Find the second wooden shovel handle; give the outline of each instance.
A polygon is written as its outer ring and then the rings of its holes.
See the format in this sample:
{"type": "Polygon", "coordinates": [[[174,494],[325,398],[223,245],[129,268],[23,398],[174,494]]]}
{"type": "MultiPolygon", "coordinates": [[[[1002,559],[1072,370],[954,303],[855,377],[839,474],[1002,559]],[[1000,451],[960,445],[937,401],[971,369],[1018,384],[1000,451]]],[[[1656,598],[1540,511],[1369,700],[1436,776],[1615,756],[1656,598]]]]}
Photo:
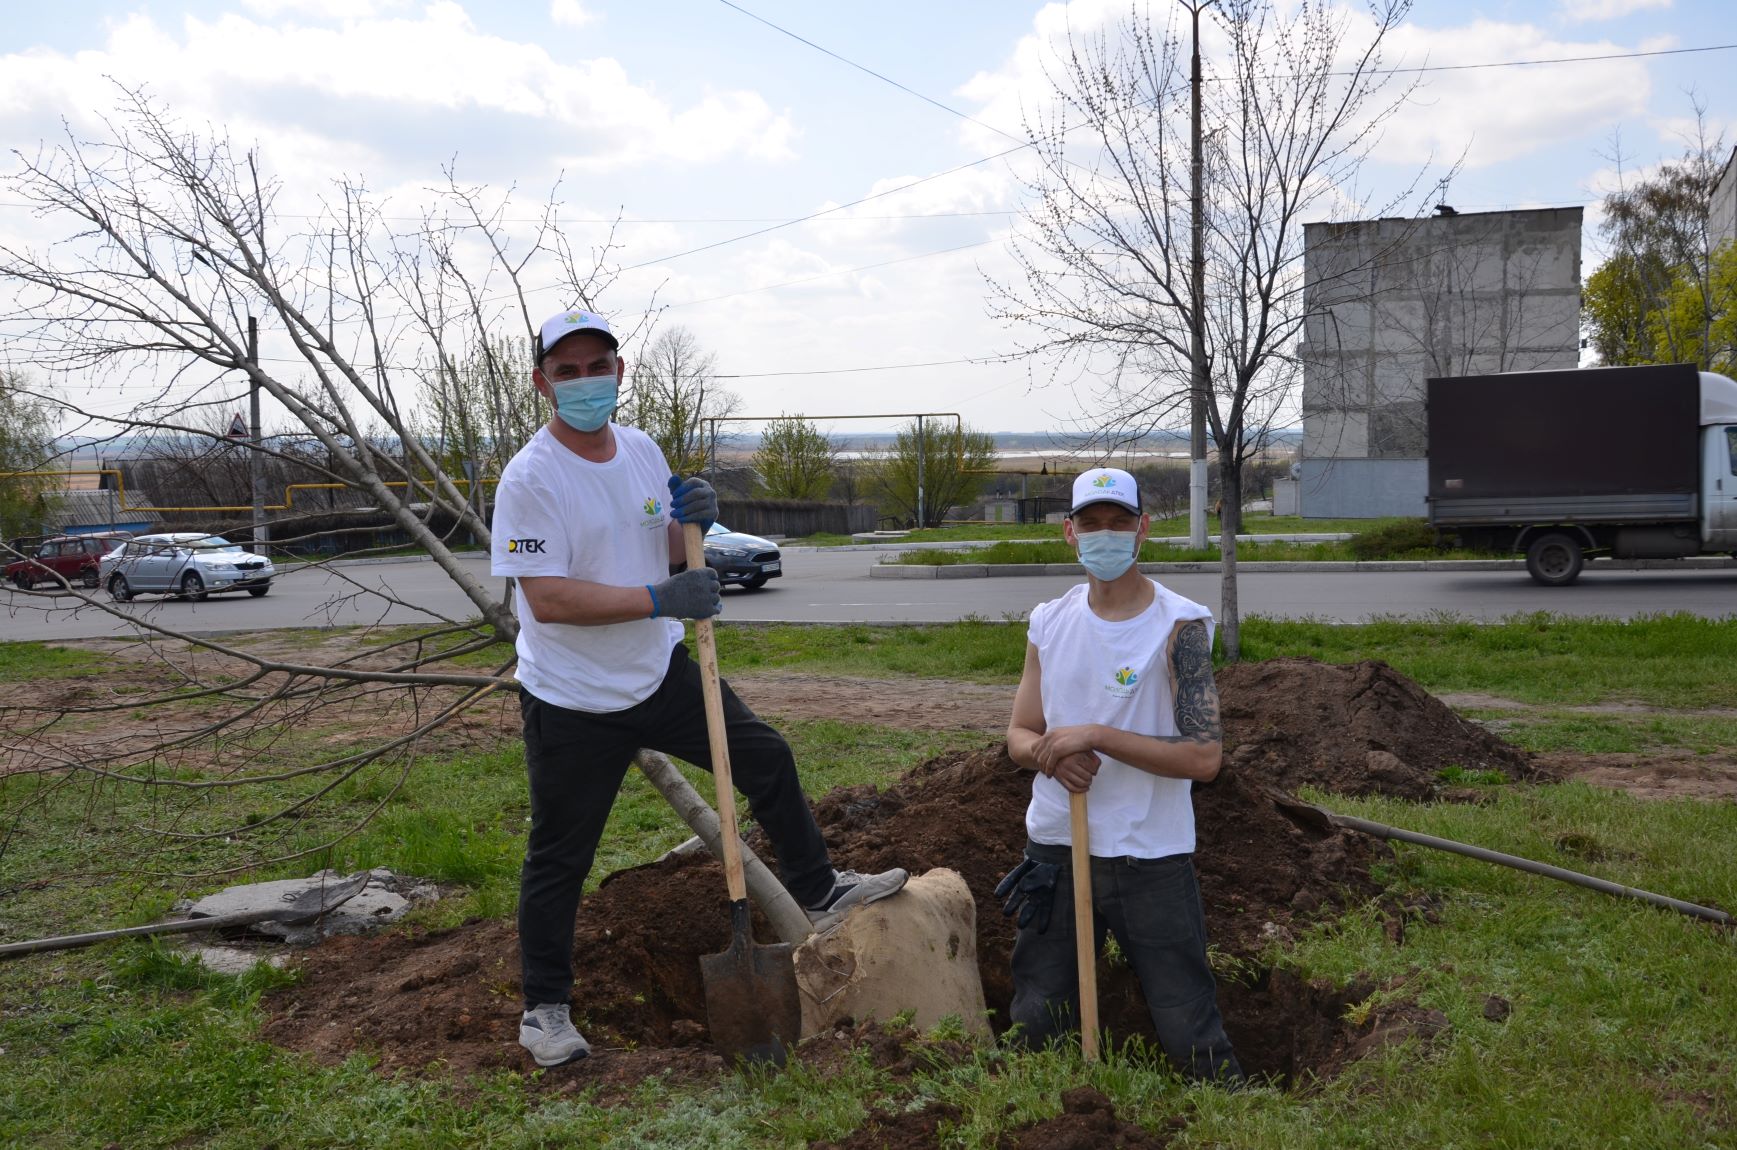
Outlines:
{"type": "Polygon", "coordinates": [[[1096,955],[1086,792],[1069,792],[1072,887],[1080,1002],[1079,1013],[1082,1055],[1086,1061],[1096,1061],[1098,1057],[1098,999],[1096,987],[1096,955]]]}
{"type": "MultiPolygon", "coordinates": [[[[731,902],[745,900],[746,892],[729,755],[712,618],[695,620],[695,629],[713,773],[716,785],[716,803],[727,888],[731,902]]],[[[698,523],[687,523],[682,526],[688,570],[702,570],[705,566],[702,529],[698,523]]]]}

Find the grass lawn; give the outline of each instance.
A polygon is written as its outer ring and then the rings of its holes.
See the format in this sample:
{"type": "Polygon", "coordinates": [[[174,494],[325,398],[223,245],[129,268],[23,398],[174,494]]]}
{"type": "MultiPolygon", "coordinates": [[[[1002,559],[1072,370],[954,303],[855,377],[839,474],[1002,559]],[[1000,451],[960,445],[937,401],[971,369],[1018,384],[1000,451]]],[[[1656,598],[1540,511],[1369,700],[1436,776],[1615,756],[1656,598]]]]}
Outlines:
{"type": "MultiPolygon", "coordinates": [[[[1444,552],[1432,548],[1389,550],[1376,555],[1358,554],[1347,541],[1309,542],[1274,541],[1270,542],[1240,542],[1237,547],[1238,562],[1341,562],[1394,560],[1514,558],[1509,554],[1458,549],[1444,552]]],[[[1000,542],[984,547],[953,551],[930,550],[889,553],[881,559],[884,563],[939,566],[966,564],[1037,564],[1078,562],[1071,546],[1063,540],[1035,542],[1000,542]]],[[[1140,562],[1220,562],[1223,556],[1216,544],[1204,549],[1148,541],[1140,548],[1140,562]]]]}
{"type": "MultiPolygon", "coordinates": [[[[945,542],[1035,539],[1062,539],[1062,528],[1059,524],[961,524],[912,530],[899,537],[898,542],[945,542]]],[[[1274,516],[1262,513],[1250,513],[1243,516],[1241,534],[1356,533],[1407,522],[1404,518],[1359,519],[1305,519],[1294,516],[1274,516]]],[[[1155,537],[1189,535],[1188,515],[1163,519],[1153,518],[1149,534],[1155,537]]],[[[855,542],[850,535],[818,534],[784,541],[790,545],[837,546],[855,542]]],[[[1207,533],[1216,535],[1221,527],[1216,516],[1207,517],[1207,533]]]]}
{"type": "MultiPolygon", "coordinates": [[[[962,1062],[935,1060],[897,1078],[862,1056],[831,1070],[727,1077],[704,1087],[647,1080],[628,1104],[601,1108],[587,1095],[532,1096],[516,1070],[458,1085],[442,1077],[382,1078],[360,1057],[329,1067],[260,1042],[258,994],[286,976],[260,967],[242,978],[213,974],[145,941],[0,963],[0,1145],[27,1147],[797,1147],[849,1135],[871,1107],[898,1110],[946,1101],[960,1110],[942,1145],[992,1148],[1001,1132],[1059,1111],[1061,1090],[1089,1082],[1149,1128],[1181,1116],[1174,1147],[1737,1147],[1737,970],[1729,934],[1657,909],[1403,844],[1387,875],[1398,894],[1435,900],[1440,922],[1411,925],[1397,944],[1372,906],[1318,927],[1269,960],[1338,984],[1359,975],[1448,1018],[1450,1029],[1427,1048],[1413,1042],[1382,1052],[1312,1090],[1191,1091],[1139,1053],[1087,1067],[1067,1053],[1011,1054],[984,1047],[962,1062]],[[1512,1006],[1505,1021],[1485,1016],[1492,995],[1512,1006]]],[[[247,878],[307,873],[320,864],[387,866],[462,888],[415,915],[427,927],[512,914],[526,810],[520,748],[509,739],[489,751],[424,756],[402,783],[387,766],[345,785],[307,816],[272,831],[278,851],[319,844],[381,802],[380,817],[321,856],[250,875],[198,881],[143,872],[214,868],[252,856],[256,846],[221,842],[165,847],[148,829],[172,821],[181,830],[229,825],[278,797],[222,791],[172,805],[160,792],[39,777],[0,777],[0,939],[150,921],[175,899],[247,878]]],[[[1536,747],[1731,749],[1737,703],[1737,623],[1668,616],[1625,623],[1531,617],[1496,625],[1400,622],[1352,626],[1245,620],[1247,657],[1305,654],[1335,662],[1380,657],[1430,688],[1513,701],[1468,712],[1517,724],[1508,734],[1536,747]],[[1573,708],[1627,702],[1669,708],[1665,714],[1584,713],[1573,708]]],[[[1737,908],[1737,804],[1637,799],[1570,783],[1536,787],[1491,785],[1481,806],[1332,798],[1333,809],[1535,858],[1701,903],[1737,908]]],[[[722,626],[719,633],[725,671],[766,668],[843,675],[1016,681],[1025,637],[1021,623],[984,621],[920,628],[722,626]]],[[[787,724],[811,792],[888,779],[927,756],[981,744],[984,736],[829,722],[787,724]]],[[[688,834],[646,782],[630,772],[593,877],[651,858],[688,834]]],[[[63,653],[34,644],[0,644],[0,684],[55,670],[63,653]]]]}

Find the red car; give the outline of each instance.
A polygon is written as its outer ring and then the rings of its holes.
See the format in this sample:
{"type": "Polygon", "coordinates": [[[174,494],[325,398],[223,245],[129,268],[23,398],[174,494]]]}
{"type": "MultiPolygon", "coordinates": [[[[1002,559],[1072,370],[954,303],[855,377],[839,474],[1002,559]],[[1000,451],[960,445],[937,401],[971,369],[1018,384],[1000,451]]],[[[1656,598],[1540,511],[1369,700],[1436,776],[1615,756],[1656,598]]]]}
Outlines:
{"type": "Polygon", "coordinates": [[[132,539],[131,533],[110,531],[78,535],[60,535],[48,537],[35,547],[28,557],[9,563],[4,569],[4,577],[21,589],[28,590],[34,586],[53,587],[66,583],[94,589],[99,585],[99,563],[101,556],[132,539]]]}

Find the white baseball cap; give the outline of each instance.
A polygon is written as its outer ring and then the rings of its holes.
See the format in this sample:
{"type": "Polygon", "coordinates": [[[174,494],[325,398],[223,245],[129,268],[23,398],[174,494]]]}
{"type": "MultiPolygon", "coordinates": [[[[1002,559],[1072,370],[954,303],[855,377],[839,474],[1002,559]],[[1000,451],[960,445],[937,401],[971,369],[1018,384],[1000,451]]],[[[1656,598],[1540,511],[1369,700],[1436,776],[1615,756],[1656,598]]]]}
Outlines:
{"type": "Polygon", "coordinates": [[[1137,482],[1131,474],[1123,470],[1111,468],[1094,468],[1078,476],[1073,483],[1071,517],[1091,504],[1108,502],[1118,504],[1136,513],[1142,510],[1137,482]]]}
{"type": "Polygon", "coordinates": [[[534,350],[534,361],[539,367],[549,351],[564,338],[583,331],[593,331],[602,336],[612,349],[618,349],[619,345],[607,322],[602,316],[590,311],[575,309],[561,312],[547,319],[540,329],[534,350]]]}

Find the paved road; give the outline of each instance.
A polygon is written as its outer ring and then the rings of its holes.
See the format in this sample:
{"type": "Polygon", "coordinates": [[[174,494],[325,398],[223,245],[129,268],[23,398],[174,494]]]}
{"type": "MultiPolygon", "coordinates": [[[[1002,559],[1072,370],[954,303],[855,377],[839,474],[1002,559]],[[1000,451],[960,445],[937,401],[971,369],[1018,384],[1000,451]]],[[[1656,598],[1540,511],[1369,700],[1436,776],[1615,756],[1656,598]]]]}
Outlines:
{"type": "MultiPolygon", "coordinates": [[[[1422,617],[1439,611],[1484,621],[1535,611],[1617,617],[1681,611],[1714,618],[1737,614],[1737,570],[1702,572],[1593,572],[1568,589],[1539,588],[1521,572],[1245,573],[1240,580],[1241,609],[1246,614],[1356,622],[1383,615],[1422,617]]],[[[828,622],[936,622],[974,616],[995,620],[1019,616],[1080,580],[1071,576],[1037,576],[949,580],[871,580],[866,573],[879,556],[872,553],[797,552],[786,555],[787,575],[757,592],[726,590],[724,620],[828,622]]],[[[424,561],[345,565],[337,571],[298,570],[281,577],[265,599],[229,595],[194,604],[174,600],[136,601],[124,610],[167,627],[204,632],[263,628],[430,621],[433,616],[359,593],[364,588],[387,588],[398,598],[455,619],[474,615],[470,605],[435,565],[424,561]]],[[[97,607],[7,590],[0,593],[0,637],[7,639],[71,638],[122,634],[127,624],[97,607]]],[[[1218,608],[1221,588],[1217,574],[1183,574],[1165,579],[1179,593],[1218,608]]],[[[484,559],[466,559],[467,566],[490,584],[484,559]]]]}

